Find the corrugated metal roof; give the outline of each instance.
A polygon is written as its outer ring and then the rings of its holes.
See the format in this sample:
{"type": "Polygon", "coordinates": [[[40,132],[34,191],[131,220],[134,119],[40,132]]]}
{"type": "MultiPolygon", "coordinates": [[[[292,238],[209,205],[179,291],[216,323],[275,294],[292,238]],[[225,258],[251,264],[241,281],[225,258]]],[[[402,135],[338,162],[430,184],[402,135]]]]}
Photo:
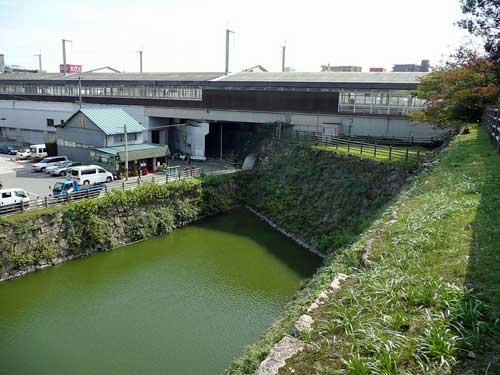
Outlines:
{"type": "MultiPolygon", "coordinates": [[[[167,146],[165,145],[160,145],[145,143],[141,144],[131,144],[127,146],[127,150],[129,151],[148,150],[153,150],[160,149],[165,150],[167,146]]],[[[97,149],[98,151],[110,154],[118,154],[119,152],[123,152],[125,151],[125,147],[126,146],[122,145],[120,146],[116,146],[103,148],[99,148],[97,149]]]]}
{"type": "Polygon", "coordinates": [[[220,82],[297,82],[312,83],[390,83],[417,84],[420,78],[429,73],[415,72],[382,72],[378,73],[372,72],[283,72],[239,72],[216,80],[220,82]]]}
{"type": "Polygon", "coordinates": [[[104,132],[108,135],[121,134],[124,132],[124,125],[126,125],[128,133],[144,132],[145,128],[121,108],[84,108],[79,110],[99,127],[104,132]]]}
{"type": "Polygon", "coordinates": [[[151,73],[78,73],[65,75],[60,73],[4,73],[0,74],[0,81],[5,80],[51,80],[78,81],[78,76],[83,81],[207,81],[222,76],[224,73],[216,72],[167,72],[151,73]]]}

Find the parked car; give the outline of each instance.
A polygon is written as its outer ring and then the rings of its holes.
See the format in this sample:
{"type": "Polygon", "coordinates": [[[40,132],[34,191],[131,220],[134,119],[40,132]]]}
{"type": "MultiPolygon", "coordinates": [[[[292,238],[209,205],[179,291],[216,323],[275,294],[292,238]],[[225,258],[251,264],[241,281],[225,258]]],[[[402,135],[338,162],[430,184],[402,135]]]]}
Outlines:
{"type": "Polygon", "coordinates": [[[12,188],[8,189],[4,189],[0,190],[0,207],[6,206],[8,205],[17,204],[22,202],[24,205],[28,205],[30,199],[28,194],[25,190],[17,188],[12,188]]]}
{"type": "Polygon", "coordinates": [[[30,149],[20,149],[22,150],[18,150],[16,154],[16,160],[26,160],[30,158],[31,152],[30,154],[30,149]]]}
{"type": "Polygon", "coordinates": [[[53,164],[46,167],[44,172],[50,174],[52,170],[62,167],[63,167],[71,163],[71,161],[67,160],[68,161],[64,161],[53,163],[53,164]]]}
{"type": "Polygon", "coordinates": [[[1,145],[0,148],[0,153],[5,154],[12,155],[16,155],[17,151],[18,151],[16,147],[11,145],[1,145]]]}
{"type": "Polygon", "coordinates": [[[79,166],[71,169],[71,178],[75,181],[80,185],[96,184],[101,183],[107,182],[108,183],[113,181],[113,175],[101,167],[94,165],[87,166],[79,166]]]}
{"type": "Polygon", "coordinates": [[[32,168],[33,167],[34,171],[38,172],[42,171],[43,172],[48,166],[53,165],[55,164],[53,163],[58,163],[66,161],[69,161],[66,156],[54,156],[52,157],[47,157],[41,160],[40,162],[33,164],[32,168]]]}
{"type": "Polygon", "coordinates": [[[71,173],[71,170],[75,167],[84,165],[82,163],[78,162],[69,162],[68,164],[50,169],[50,174],[54,176],[66,176],[66,175],[71,173]]]}
{"type": "Polygon", "coordinates": [[[104,188],[104,184],[98,184],[84,188],[80,187],[77,181],[71,180],[63,180],[55,183],[54,187],[51,194],[55,197],[60,197],[78,193],[85,193],[87,192],[92,193],[96,193],[104,188]]]}
{"type": "Polygon", "coordinates": [[[31,152],[30,158],[34,161],[38,161],[48,156],[46,146],[45,144],[33,144],[35,145],[30,145],[30,154],[31,152]]]}

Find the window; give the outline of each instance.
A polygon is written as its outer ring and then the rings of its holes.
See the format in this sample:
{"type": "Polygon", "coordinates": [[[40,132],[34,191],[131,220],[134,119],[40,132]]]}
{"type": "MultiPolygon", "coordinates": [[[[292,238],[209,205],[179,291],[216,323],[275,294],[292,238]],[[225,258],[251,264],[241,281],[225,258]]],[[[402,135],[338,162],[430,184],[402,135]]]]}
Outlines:
{"type": "Polygon", "coordinates": [[[81,175],[86,175],[97,174],[96,169],[86,169],[81,171],[81,175]]]}
{"type": "Polygon", "coordinates": [[[103,169],[98,169],[98,172],[101,173],[105,173],[107,172],[103,169]]]}
{"type": "Polygon", "coordinates": [[[124,141],[124,139],[123,134],[118,134],[114,135],[114,142],[116,143],[120,143],[124,141]]]}
{"type": "Polygon", "coordinates": [[[54,119],[49,119],[45,120],[47,121],[47,126],[50,127],[54,127],[54,119]]]}
{"type": "Polygon", "coordinates": [[[3,193],[2,194],[2,198],[9,198],[13,195],[12,194],[11,192],[5,192],[3,193]]]}
{"type": "Polygon", "coordinates": [[[27,197],[25,193],[22,191],[17,191],[16,190],[15,195],[22,198],[26,198],[27,197]]]}
{"type": "Polygon", "coordinates": [[[127,140],[130,141],[136,141],[137,139],[137,133],[128,133],[127,136],[127,140]]]}

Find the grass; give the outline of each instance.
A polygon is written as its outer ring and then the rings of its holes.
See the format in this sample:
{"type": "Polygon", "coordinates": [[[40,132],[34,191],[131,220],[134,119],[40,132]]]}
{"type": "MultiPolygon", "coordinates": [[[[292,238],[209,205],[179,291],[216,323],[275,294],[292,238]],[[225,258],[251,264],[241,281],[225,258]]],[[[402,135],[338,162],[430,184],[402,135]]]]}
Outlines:
{"type": "Polygon", "coordinates": [[[334,145],[324,145],[312,141],[304,140],[287,139],[286,141],[290,143],[305,144],[320,150],[335,152],[341,154],[347,154],[355,156],[383,161],[415,163],[419,160],[429,159],[433,157],[434,153],[425,147],[417,146],[393,146],[389,156],[389,150],[381,146],[377,146],[377,150],[375,153],[373,145],[360,147],[362,146],[355,144],[348,146],[344,145],[332,146],[334,145]],[[408,160],[406,160],[406,154],[408,150],[408,160]]]}
{"type": "Polygon", "coordinates": [[[403,194],[390,211],[396,221],[390,224],[383,219],[372,227],[374,266],[353,273],[348,283],[331,302],[315,311],[313,317],[316,321],[310,348],[292,358],[280,374],[298,373],[303,374],[329,373],[350,374],[495,374],[500,373],[500,333],[499,329],[500,289],[500,158],[492,149],[483,129],[473,128],[470,135],[459,136],[442,155],[432,173],[425,173],[417,178],[409,192],[403,194]]]}
{"type": "Polygon", "coordinates": [[[469,135],[459,135],[431,165],[426,165],[409,186],[371,225],[356,242],[334,252],[277,323],[265,335],[228,369],[228,374],[251,374],[267,354],[273,343],[289,332],[293,322],[338,272],[349,273],[350,277],[332,300],[311,313],[315,321],[313,332],[301,338],[310,346],[287,361],[287,367],[280,369],[280,374],[497,374],[500,370],[500,158],[494,151],[483,129],[473,126],[469,135]],[[359,257],[368,239],[372,240],[371,267],[359,268],[359,257]]]}

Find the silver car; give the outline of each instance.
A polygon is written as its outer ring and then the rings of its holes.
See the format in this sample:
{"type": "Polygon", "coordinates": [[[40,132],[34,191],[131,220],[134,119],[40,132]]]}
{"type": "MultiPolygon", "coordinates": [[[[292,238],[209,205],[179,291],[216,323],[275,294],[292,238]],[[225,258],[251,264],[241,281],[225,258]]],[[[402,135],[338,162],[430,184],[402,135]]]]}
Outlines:
{"type": "Polygon", "coordinates": [[[70,162],[63,165],[53,168],[50,169],[50,174],[54,176],[65,176],[70,173],[71,169],[74,167],[83,165],[82,163],[78,162],[70,162]]]}

